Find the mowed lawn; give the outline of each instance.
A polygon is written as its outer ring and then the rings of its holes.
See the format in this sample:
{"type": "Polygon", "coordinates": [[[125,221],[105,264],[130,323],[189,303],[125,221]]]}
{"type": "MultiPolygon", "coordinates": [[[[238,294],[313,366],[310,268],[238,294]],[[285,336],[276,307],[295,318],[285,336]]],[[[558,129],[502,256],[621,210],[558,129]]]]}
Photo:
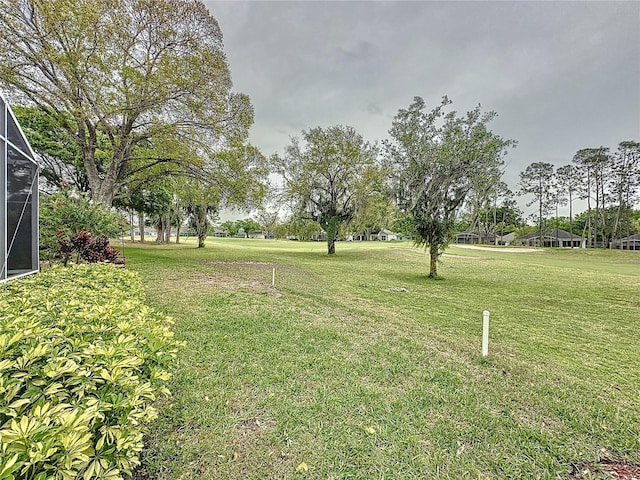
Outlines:
{"type": "Polygon", "coordinates": [[[449,248],[440,266],[441,280],[428,280],[426,254],[407,243],[337,243],[337,255],[329,258],[324,244],[286,241],[209,239],[205,249],[195,249],[195,244],[126,246],[128,266],[144,275],[149,303],[174,317],[177,337],[187,342],[177,361],[171,399],[162,402],[160,416],[147,440],[144,462],[149,479],[269,479],[292,478],[337,479],[596,478],[586,470],[588,463],[610,460],[640,463],[640,252],[553,250],[525,253],[449,248]],[[490,355],[481,357],[482,310],[491,311],[490,355]],[[273,267],[277,268],[275,289],[271,285],[273,267]]]}

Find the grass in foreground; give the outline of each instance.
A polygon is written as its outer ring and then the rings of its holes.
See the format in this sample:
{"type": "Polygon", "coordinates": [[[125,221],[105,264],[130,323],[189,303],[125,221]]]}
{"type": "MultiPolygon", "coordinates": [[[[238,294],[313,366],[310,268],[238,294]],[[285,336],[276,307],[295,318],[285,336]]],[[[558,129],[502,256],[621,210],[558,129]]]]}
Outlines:
{"type": "Polygon", "coordinates": [[[426,254],[405,244],[337,244],[337,257],[327,257],[322,244],[252,240],[218,239],[197,250],[194,245],[126,247],[129,267],[143,273],[150,302],[175,318],[176,335],[187,344],[180,356],[171,389],[175,396],[165,404],[149,438],[145,461],[149,479],[327,478],[348,479],[567,478],[574,465],[606,458],[640,463],[640,358],[638,354],[640,306],[640,256],[638,252],[548,251],[529,253],[486,252],[451,248],[443,259],[441,281],[428,281],[426,254]],[[480,356],[481,320],[484,309],[491,310],[491,340],[488,360],[480,356]],[[276,289],[271,287],[272,267],[276,267],[276,289]]]}

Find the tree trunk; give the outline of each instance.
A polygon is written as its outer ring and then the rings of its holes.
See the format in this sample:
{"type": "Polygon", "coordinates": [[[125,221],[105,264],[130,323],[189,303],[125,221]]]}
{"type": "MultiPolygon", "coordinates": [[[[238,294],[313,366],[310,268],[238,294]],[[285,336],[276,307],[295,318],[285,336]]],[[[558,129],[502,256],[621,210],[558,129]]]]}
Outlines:
{"type": "Polygon", "coordinates": [[[569,211],[570,219],[569,218],[570,226],[570,230],[571,248],[574,248],[574,239],[573,226],[572,205],[572,192],[570,188],[569,193],[569,201],[570,213],[569,211]]]}
{"type": "Polygon", "coordinates": [[[198,233],[198,248],[204,248],[205,246],[206,233],[203,234],[202,232],[198,233]]]}
{"type": "Polygon", "coordinates": [[[338,232],[338,220],[335,216],[331,216],[326,224],[325,230],[327,237],[327,243],[328,255],[335,255],[335,243],[337,238],[338,232]]]}
{"type": "Polygon", "coordinates": [[[131,242],[133,243],[135,239],[134,231],[133,212],[134,211],[130,211],[129,218],[130,234],[131,242]]]}
{"type": "Polygon", "coordinates": [[[591,170],[587,169],[587,210],[588,214],[587,217],[588,221],[587,226],[588,224],[587,233],[587,240],[586,244],[587,248],[591,248],[591,189],[591,182],[590,171],[591,170]]]}
{"type": "Polygon", "coordinates": [[[598,228],[599,224],[598,219],[600,207],[599,186],[599,182],[597,174],[595,178],[596,198],[595,214],[594,223],[594,248],[598,248],[598,228]]]}
{"type": "Polygon", "coordinates": [[[176,229],[176,239],[175,243],[178,244],[180,243],[180,232],[181,228],[179,224],[176,229]]]}
{"type": "Polygon", "coordinates": [[[497,228],[497,196],[494,196],[494,201],[493,224],[494,244],[496,246],[498,246],[499,242],[498,243],[497,228]]]}
{"type": "Polygon", "coordinates": [[[170,244],[171,227],[170,214],[166,214],[164,221],[165,223],[165,232],[164,243],[170,244]]]}
{"type": "Polygon", "coordinates": [[[327,236],[327,241],[328,255],[334,255],[335,253],[335,236],[331,237],[327,236]]]}
{"type": "Polygon", "coordinates": [[[543,189],[542,176],[540,176],[538,180],[539,210],[539,223],[538,227],[539,241],[539,245],[537,246],[544,247],[543,236],[543,219],[542,221],[543,209],[544,195],[545,193],[543,189]]]}
{"type": "Polygon", "coordinates": [[[430,272],[428,278],[437,278],[437,267],[438,251],[438,247],[433,245],[431,245],[429,249],[430,255],[430,272]]]}
{"type": "Polygon", "coordinates": [[[164,239],[165,232],[164,223],[162,219],[161,219],[156,222],[156,227],[157,229],[155,243],[162,243],[164,239]]]}
{"type": "Polygon", "coordinates": [[[144,221],[144,212],[140,211],[139,213],[138,211],[138,226],[140,233],[140,243],[144,243],[145,240],[144,235],[144,226],[145,228],[144,221]]]}

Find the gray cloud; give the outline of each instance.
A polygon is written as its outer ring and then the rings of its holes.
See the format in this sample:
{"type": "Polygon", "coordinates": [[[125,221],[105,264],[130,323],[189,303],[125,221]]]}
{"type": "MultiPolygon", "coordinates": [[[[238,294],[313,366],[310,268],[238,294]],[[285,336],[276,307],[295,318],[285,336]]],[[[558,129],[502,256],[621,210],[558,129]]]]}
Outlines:
{"type": "Polygon", "coordinates": [[[485,110],[496,110],[500,116],[493,122],[493,130],[520,143],[510,155],[505,179],[515,188],[519,172],[533,161],[549,161],[558,165],[568,163],[579,148],[604,145],[614,148],[619,141],[640,138],[640,2],[210,2],[207,6],[220,23],[236,89],[250,95],[257,113],[250,139],[268,155],[283,150],[291,135],[298,135],[302,129],[337,124],[352,125],[371,141],[385,138],[394,114],[418,95],[434,106],[445,93],[453,100],[456,110],[465,111],[480,103],[485,110]]]}

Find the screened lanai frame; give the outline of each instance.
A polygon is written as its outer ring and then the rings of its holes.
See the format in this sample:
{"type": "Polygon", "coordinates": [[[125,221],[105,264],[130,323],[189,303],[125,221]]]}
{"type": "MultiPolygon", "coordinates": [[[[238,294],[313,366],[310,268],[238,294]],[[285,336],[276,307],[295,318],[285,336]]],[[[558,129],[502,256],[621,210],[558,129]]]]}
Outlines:
{"type": "Polygon", "coordinates": [[[36,157],[6,100],[0,91],[0,272],[0,282],[39,272],[38,217],[38,165],[36,157]]]}

